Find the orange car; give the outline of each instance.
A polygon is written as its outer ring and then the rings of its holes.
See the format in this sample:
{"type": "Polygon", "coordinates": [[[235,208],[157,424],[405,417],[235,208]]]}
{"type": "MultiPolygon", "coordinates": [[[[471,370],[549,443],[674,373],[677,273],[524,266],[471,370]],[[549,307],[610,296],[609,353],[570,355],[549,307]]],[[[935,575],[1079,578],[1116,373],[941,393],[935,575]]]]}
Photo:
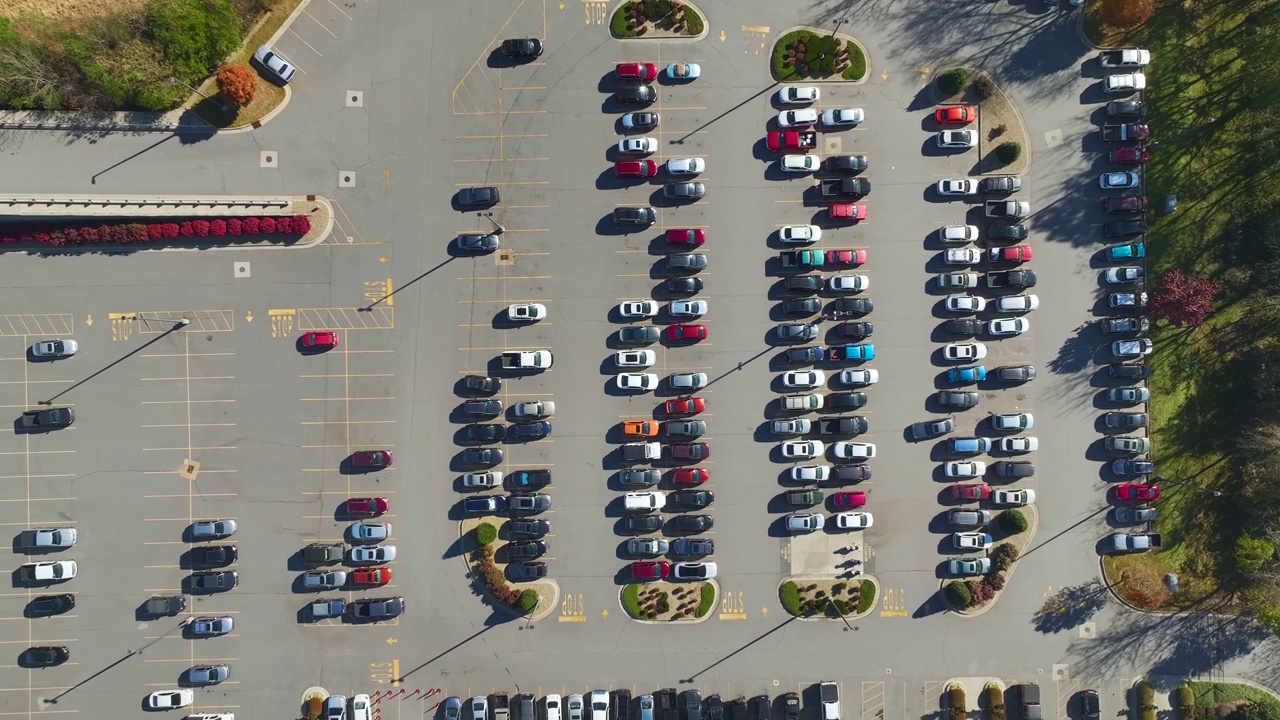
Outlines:
{"type": "Polygon", "coordinates": [[[387,584],[391,580],[392,574],[391,569],[384,567],[378,567],[374,568],[364,568],[358,569],[353,572],[353,585],[358,586],[378,586],[387,584]]]}
{"type": "Polygon", "coordinates": [[[626,437],[652,437],[658,435],[658,423],[654,421],[623,421],[623,435],[626,437]]]}

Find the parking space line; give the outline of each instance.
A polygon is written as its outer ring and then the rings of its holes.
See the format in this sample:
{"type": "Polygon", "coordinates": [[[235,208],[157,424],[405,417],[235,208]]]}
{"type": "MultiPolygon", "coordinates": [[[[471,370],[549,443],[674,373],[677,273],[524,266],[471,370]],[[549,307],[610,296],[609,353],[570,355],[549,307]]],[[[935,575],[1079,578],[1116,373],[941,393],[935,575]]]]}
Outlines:
{"type": "Polygon", "coordinates": [[[32,498],[8,499],[0,500],[0,503],[16,503],[23,502],[27,503],[38,502],[69,501],[74,501],[78,498],[72,497],[51,497],[49,498],[32,498]]]}
{"type": "Polygon", "coordinates": [[[353,20],[353,18],[340,8],[337,4],[332,1],[334,0],[328,0],[332,6],[336,9],[342,14],[349,20],[353,20]]]}
{"type": "Polygon", "coordinates": [[[143,451],[187,451],[190,455],[190,451],[197,450],[227,450],[238,449],[238,446],[188,446],[186,447],[168,447],[142,448],[143,451]]]}
{"type": "Polygon", "coordinates": [[[502,139],[503,138],[513,139],[530,138],[544,138],[549,137],[549,134],[507,134],[488,135],[463,135],[455,136],[455,139],[466,140],[502,139]]]}
{"type": "Polygon", "coordinates": [[[140,401],[140,404],[145,405],[183,404],[231,403],[237,402],[233,399],[203,399],[201,400],[194,399],[190,400],[168,400],[146,401],[140,401]]]}
{"type": "Polygon", "coordinates": [[[0,474],[0,480],[9,479],[42,479],[55,478],[76,477],[75,473],[25,473],[21,474],[0,474]]]}
{"type": "Polygon", "coordinates": [[[347,426],[365,424],[391,424],[397,422],[394,420],[352,420],[340,421],[337,420],[333,421],[304,421],[299,424],[306,425],[342,425],[347,426]]]}
{"type": "Polygon", "coordinates": [[[394,373],[354,373],[350,374],[313,374],[299,375],[299,378],[305,378],[318,379],[323,378],[352,377],[356,378],[369,377],[394,377],[394,373]]]}
{"type": "Polygon", "coordinates": [[[532,161],[548,161],[550,157],[516,157],[512,158],[490,158],[468,159],[454,159],[454,163],[484,163],[507,162],[532,161]]]}
{"type": "Polygon", "coordinates": [[[318,398],[300,398],[299,401],[329,401],[333,400],[354,401],[388,401],[395,400],[395,396],[382,396],[380,397],[340,397],[318,398]]]}
{"type": "Polygon", "coordinates": [[[304,5],[302,12],[314,21],[323,29],[328,33],[335,39],[338,39],[338,36],[326,27],[323,23],[313,16],[306,10],[304,5]]]}

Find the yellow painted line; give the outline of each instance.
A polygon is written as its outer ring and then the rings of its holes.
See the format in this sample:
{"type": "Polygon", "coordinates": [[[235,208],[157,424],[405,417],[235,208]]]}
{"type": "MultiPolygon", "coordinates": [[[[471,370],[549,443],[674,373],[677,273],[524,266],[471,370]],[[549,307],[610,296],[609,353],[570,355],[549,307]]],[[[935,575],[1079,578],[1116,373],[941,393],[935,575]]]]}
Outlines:
{"type": "Polygon", "coordinates": [[[297,376],[300,378],[321,379],[330,378],[352,378],[375,377],[394,377],[394,373],[382,373],[346,374],[337,373],[333,374],[307,374],[297,376]]]}
{"type": "MultiPolygon", "coordinates": [[[[52,644],[61,643],[78,642],[79,640],[75,638],[68,639],[42,639],[41,642],[52,644]]],[[[29,639],[21,639],[17,640],[0,640],[0,644],[29,644],[33,642],[29,639]]]]}
{"type": "Polygon", "coordinates": [[[455,139],[463,139],[467,140],[476,139],[500,139],[523,138],[542,138],[549,137],[549,134],[504,134],[493,135],[463,135],[455,136],[455,139]]]}
{"type": "MultiPolygon", "coordinates": [[[[80,710],[66,709],[61,709],[57,710],[45,710],[23,711],[10,711],[0,712],[0,716],[6,716],[27,715],[32,716],[50,714],[57,714],[78,713],[80,710]]],[[[39,688],[30,688],[34,690],[39,688]]]]}
{"type": "Polygon", "coordinates": [[[60,454],[73,453],[77,451],[73,450],[30,450],[25,452],[0,452],[0,456],[7,455],[24,455],[60,454]]]}
{"type": "Polygon", "coordinates": [[[55,478],[76,477],[76,474],[72,473],[63,473],[61,474],[15,474],[11,475],[7,474],[0,475],[0,479],[21,479],[25,478],[36,479],[55,478]]]}
{"type": "Polygon", "coordinates": [[[203,400],[197,399],[189,400],[173,400],[151,401],[141,401],[141,404],[146,405],[178,404],[219,403],[236,403],[235,399],[207,399],[203,400]]]}
{"type": "MultiPolygon", "coordinates": [[[[214,474],[222,474],[237,473],[239,470],[229,469],[214,469],[201,467],[199,471],[199,475],[214,474]]],[[[177,470],[167,470],[165,471],[143,471],[143,475],[175,475],[182,474],[183,471],[177,470]]],[[[208,496],[209,494],[201,492],[201,496],[208,496]]],[[[178,497],[190,497],[187,495],[182,495],[178,497]]]]}
{"type": "Polygon", "coordinates": [[[498,281],[519,280],[548,279],[552,276],[547,275],[541,276],[535,276],[521,275],[519,276],[485,276],[457,277],[456,279],[461,281],[470,280],[493,280],[498,281]]]}
{"type": "Polygon", "coordinates": [[[323,29],[331,35],[334,39],[338,39],[338,36],[330,30],[322,23],[308,12],[306,11],[304,6],[302,10],[303,13],[313,20],[323,29]]]}
{"type": "Polygon", "coordinates": [[[363,401],[394,400],[395,396],[383,396],[379,397],[337,397],[315,398],[300,398],[299,401],[363,401]]]}
{"type": "Polygon", "coordinates": [[[558,622],[586,622],[587,620],[586,615],[570,615],[568,616],[562,615],[558,617],[558,622]]]}
{"type": "MultiPolygon", "coordinates": [[[[549,184],[549,181],[490,181],[492,185],[496,185],[500,186],[507,185],[545,185],[549,184]]],[[[455,183],[455,186],[460,187],[467,187],[475,185],[473,183],[462,182],[464,183],[455,183]]]]}
{"type": "Polygon", "coordinates": [[[151,428],[198,427],[234,427],[237,423],[179,423],[175,424],[150,424],[139,426],[144,429],[151,428]]]}
{"type": "Polygon", "coordinates": [[[529,161],[547,161],[550,157],[516,157],[512,158],[496,158],[474,159],[455,159],[454,163],[485,163],[506,162],[529,161]]]}
{"type": "MultiPolygon", "coordinates": [[[[187,494],[168,494],[164,495],[144,495],[143,499],[185,498],[191,497],[187,494]]],[[[201,492],[199,497],[237,497],[238,493],[211,493],[201,492]]],[[[205,472],[202,468],[201,475],[205,472]]]]}
{"type": "Polygon", "coordinates": [[[192,377],[145,377],[140,379],[144,381],[178,381],[199,380],[226,380],[235,379],[235,376],[194,376],[192,377]]]}
{"type": "MultiPolygon", "coordinates": [[[[333,0],[328,0],[333,7],[334,7],[349,20],[353,20],[353,18],[340,8],[337,4],[333,3],[333,0]]],[[[227,684],[225,683],[219,683],[222,684],[227,684]]]]}
{"type": "Polygon", "coordinates": [[[70,497],[37,498],[33,497],[31,498],[9,499],[0,500],[0,503],[38,502],[70,501],[74,501],[78,498],[70,497]]]}
{"type": "Polygon", "coordinates": [[[190,447],[169,447],[141,448],[145,451],[179,451],[202,450],[223,450],[238,449],[238,446],[192,446],[190,447]]]}
{"type": "Polygon", "coordinates": [[[517,346],[495,347],[473,346],[471,347],[460,347],[456,349],[462,351],[473,350],[496,351],[533,351],[544,350],[551,351],[551,348],[543,346],[517,346]]]}
{"type": "Polygon", "coordinates": [[[356,421],[306,421],[299,423],[303,425],[350,425],[373,424],[391,424],[397,422],[394,420],[358,420],[356,421]]]}

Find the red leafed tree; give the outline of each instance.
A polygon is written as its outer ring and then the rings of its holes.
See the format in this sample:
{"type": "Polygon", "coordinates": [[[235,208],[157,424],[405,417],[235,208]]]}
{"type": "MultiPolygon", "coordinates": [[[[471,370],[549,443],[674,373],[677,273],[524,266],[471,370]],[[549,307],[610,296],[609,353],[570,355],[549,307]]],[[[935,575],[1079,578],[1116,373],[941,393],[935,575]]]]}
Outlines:
{"type": "Polygon", "coordinates": [[[1214,297],[1221,289],[1220,285],[1206,277],[1185,273],[1177,268],[1163,274],[1160,279],[1159,288],[1155,292],[1149,306],[1150,312],[1155,316],[1163,319],[1175,326],[1199,326],[1215,311],[1214,297]]]}
{"type": "Polygon", "coordinates": [[[220,94],[236,105],[243,106],[251,102],[255,95],[256,89],[254,73],[251,69],[243,65],[223,65],[217,72],[216,81],[220,94]]]}
{"type": "Polygon", "coordinates": [[[1153,15],[1155,8],[1155,0],[1102,0],[1101,7],[1101,12],[1103,19],[1108,25],[1120,29],[1133,29],[1145,22],[1153,15]]]}

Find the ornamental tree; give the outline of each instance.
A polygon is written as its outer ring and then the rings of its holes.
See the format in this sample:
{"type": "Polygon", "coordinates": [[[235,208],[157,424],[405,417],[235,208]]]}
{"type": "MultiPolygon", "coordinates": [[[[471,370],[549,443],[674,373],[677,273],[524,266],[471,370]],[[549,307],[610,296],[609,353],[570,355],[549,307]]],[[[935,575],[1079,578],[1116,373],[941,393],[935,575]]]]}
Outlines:
{"type": "Polygon", "coordinates": [[[256,88],[254,73],[251,69],[244,65],[223,65],[218,71],[216,78],[217,86],[221,95],[231,102],[239,106],[247,105],[254,99],[256,88]]]}
{"type": "Polygon", "coordinates": [[[1176,327],[1190,326],[1195,327],[1201,325],[1215,309],[1213,298],[1222,289],[1219,284],[1205,277],[1186,273],[1176,268],[1163,274],[1149,306],[1152,315],[1163,319],[1176,327]]]}

